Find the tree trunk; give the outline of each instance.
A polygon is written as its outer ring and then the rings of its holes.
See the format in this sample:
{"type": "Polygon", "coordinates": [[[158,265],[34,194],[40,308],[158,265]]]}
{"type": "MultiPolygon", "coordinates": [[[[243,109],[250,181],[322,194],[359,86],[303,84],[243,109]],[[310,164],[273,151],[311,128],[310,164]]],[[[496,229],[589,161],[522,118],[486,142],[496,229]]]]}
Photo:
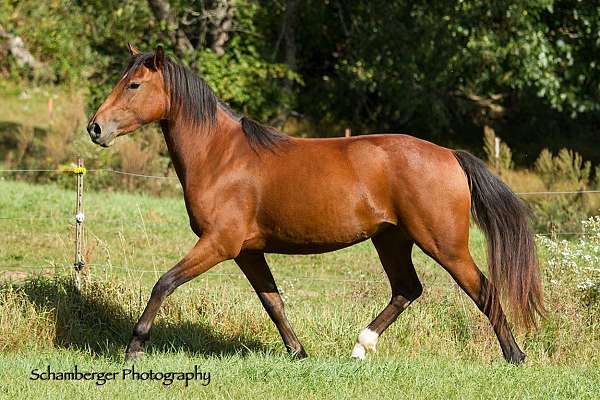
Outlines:
{"type": "MultiPolygon", "coordinates": [[[[273,60],[276,57],[280,43],[283,41],[284,47],[284,62],[292,72],[297,70],[297,53],[295,31],[296,25],[298,20],[297,15],[299,0],[287,0],[285,12],[279,37],[275,46],[275,50],[273,54],[273,60]]],[[[279,111],[277,115],[269,122],[274,126],[282,129],[285,125],[292,111],[286,107],[279,111]]],[[[288,92],[292,92],[294,81],[285,77],[283,84],[284,90],[288,92]]]]}
{"type": "Polygon", "coordinates": [[[0,38],[7,40],[8,50],[15,59],[17,63],[20,67],[29,66],[33,70],[37,70],[41,65],[33,56],[29,51],[20,37],[9,33],[0,25],[0,38]]]}
{"type": "Polygon", "coordinates": [[[235,11],[234,0],[215,0],[208,11],[208,28],[207,33],[209,45],[212,51],[221,57],[225,51],[225,46],[228,42],[230,33],[233,27],[233,23],[235,11]]]}
{"type": "MultiPolygon", "coordinates": [[[[284,24],[284,34],[283,32],[285,47],[285,62],[291,71],[296,71],[297,68],[296,53],[295,31],[297,19],[298,0],[287,0],[284,24]]],[[[291,90],[293,83],[290,79],[285,79],[285,87],[289,90],[291,90]]]]}
{"type": "Polygon", "coordinates": [[[163,30],[173,45],[177,56],[181,58],[194,49],[188,37],[178,22],[177,17],[171,10],[170,4],[168,0],[148,0],[148,3],[155,17],[162,26],[163,30]]]}

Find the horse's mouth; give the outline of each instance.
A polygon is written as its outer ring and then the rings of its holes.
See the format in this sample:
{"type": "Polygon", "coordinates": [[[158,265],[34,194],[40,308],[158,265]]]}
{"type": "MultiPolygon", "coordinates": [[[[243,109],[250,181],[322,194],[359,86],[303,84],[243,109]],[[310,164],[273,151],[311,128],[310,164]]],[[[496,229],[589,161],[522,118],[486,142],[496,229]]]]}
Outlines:
{"type": "Polygon", "coordinates": [[[112,134],[107,137],[103,137],[97,138],[96,139],[92,138],[92,142],[104,148],[107,148],[111,146],[114,142],[114,134],[113,136],[112,134]]]}

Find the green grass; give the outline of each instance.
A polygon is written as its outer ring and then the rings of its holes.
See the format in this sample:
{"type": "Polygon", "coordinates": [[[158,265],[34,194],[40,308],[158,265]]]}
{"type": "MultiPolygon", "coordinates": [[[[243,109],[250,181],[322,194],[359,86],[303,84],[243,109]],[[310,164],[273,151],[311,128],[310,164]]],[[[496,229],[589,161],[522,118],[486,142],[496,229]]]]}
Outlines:
{"type": "Polygon", "coordinates": [[[497,398],[538,398],[597,399],[597,387],[600,376],[600,370],[578,367],[515,367],[498,362],[488,365],[473,363],[457,363],[452,359],[428,357],[406,357],[398,359],[381,359],[361,363],[343,358],[314,358],[301,361],[291,361],[283,355],[268,353],[253,353],[246,356],[232,355],[205,357],[191,357],[185,353],[168,353],[152,356],[136,364],[136,369],[147,371],[193,370],[196,364],[201,370],[211,372],[211,383],[203,387],[199,381],[191,382],[187,389],[181,381],[165,387],[160,381],[145,381],[117,380],[98,386],[93,381],[43,382],[29,380],[30,370],[51,364],[54,370],[71,370],[76,363],[79,370],[96,371],[118,371],[130,367],[106,359],[62,350],[29,354],[17,357],[10,355],[0,355],[2,387],[0,391],[7,398],[42,396],[46,398],[191,398],[225,398],[328,399],[351,398],[410,399],[418,398],[431,399],[464,398],[484,399],[497,398]]]}
{"type": "MultiPolygon", "coordinates": [[[[584,305],[568,279],[552,273],[553,283],[543,272],[549,315],[537,332],[517,332],[517,339],[529,356],[525,365],[517,367],[505,364],[489,324],[443,270],[417,249],[412,253],[425,293],[382,335],[377,352],[361,363],[348,359],[357,334],[387,303],[390,291],[374,250],[368,241],[341,251],[320,255],[267,257],[285,299],[288,316],[310,357],[301,361],[294,361],[285,354],[279,335],[249,285],[232,262],[226,262],[177,290],[166,302],[157,319],[145,359],[135,368],[161,370],[187,370],[196,365],[211,373],[211,383],[205,387],[196,382],[186,389],[180,381],[164,387],[160,382],[117,380],[98,387],[92,382],[29,381],[31,370],[51,365],[53,370],[70,370],[76,363],[80,370],[119,371],[124,367],[123,352],[133,325],[147,301],[153,282],[194,244],[182,200],[117,193],[85,193],[87,252],[91,276],[78,295],[69,276],[73,257],[73,226],[74,192],[55,187],[0,180],[0,218],[18,217],[26,219],[0,219],[4,234],[0,254],[0,272],[6,279],[0,286],[0,396],[11,398],[127,397],[136,398],[500,398],[597,398],[600,393],[600,328],[598,308],[584,305]]],[[[479,232],[473,229],[471,249],[480,266],[485,264],[484,242],[479,232]]]]}

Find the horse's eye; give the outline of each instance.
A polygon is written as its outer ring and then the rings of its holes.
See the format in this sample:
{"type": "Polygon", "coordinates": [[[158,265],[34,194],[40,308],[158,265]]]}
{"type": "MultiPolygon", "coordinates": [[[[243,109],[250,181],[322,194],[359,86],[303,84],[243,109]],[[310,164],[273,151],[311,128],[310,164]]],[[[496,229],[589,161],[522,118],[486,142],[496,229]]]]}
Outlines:
{"type": "Polygon", "coordinates": [[[136,82],[132,82],[127,85],[128,90],[129,89],[135,89],[139,88],[140,84],[141,83],[136,82]]]}

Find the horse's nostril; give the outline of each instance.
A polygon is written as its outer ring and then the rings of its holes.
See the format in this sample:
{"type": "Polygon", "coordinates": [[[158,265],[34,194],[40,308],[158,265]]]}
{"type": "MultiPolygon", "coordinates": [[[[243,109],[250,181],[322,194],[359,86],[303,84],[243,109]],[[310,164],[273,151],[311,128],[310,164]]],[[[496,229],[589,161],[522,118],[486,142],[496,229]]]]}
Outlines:
{"type": "Polygon", "coordinates": [[[88,132],[92,138],[98,138],[101,134],[101,128],[99,124],[94,122],[88,126],[88,132]]]}

